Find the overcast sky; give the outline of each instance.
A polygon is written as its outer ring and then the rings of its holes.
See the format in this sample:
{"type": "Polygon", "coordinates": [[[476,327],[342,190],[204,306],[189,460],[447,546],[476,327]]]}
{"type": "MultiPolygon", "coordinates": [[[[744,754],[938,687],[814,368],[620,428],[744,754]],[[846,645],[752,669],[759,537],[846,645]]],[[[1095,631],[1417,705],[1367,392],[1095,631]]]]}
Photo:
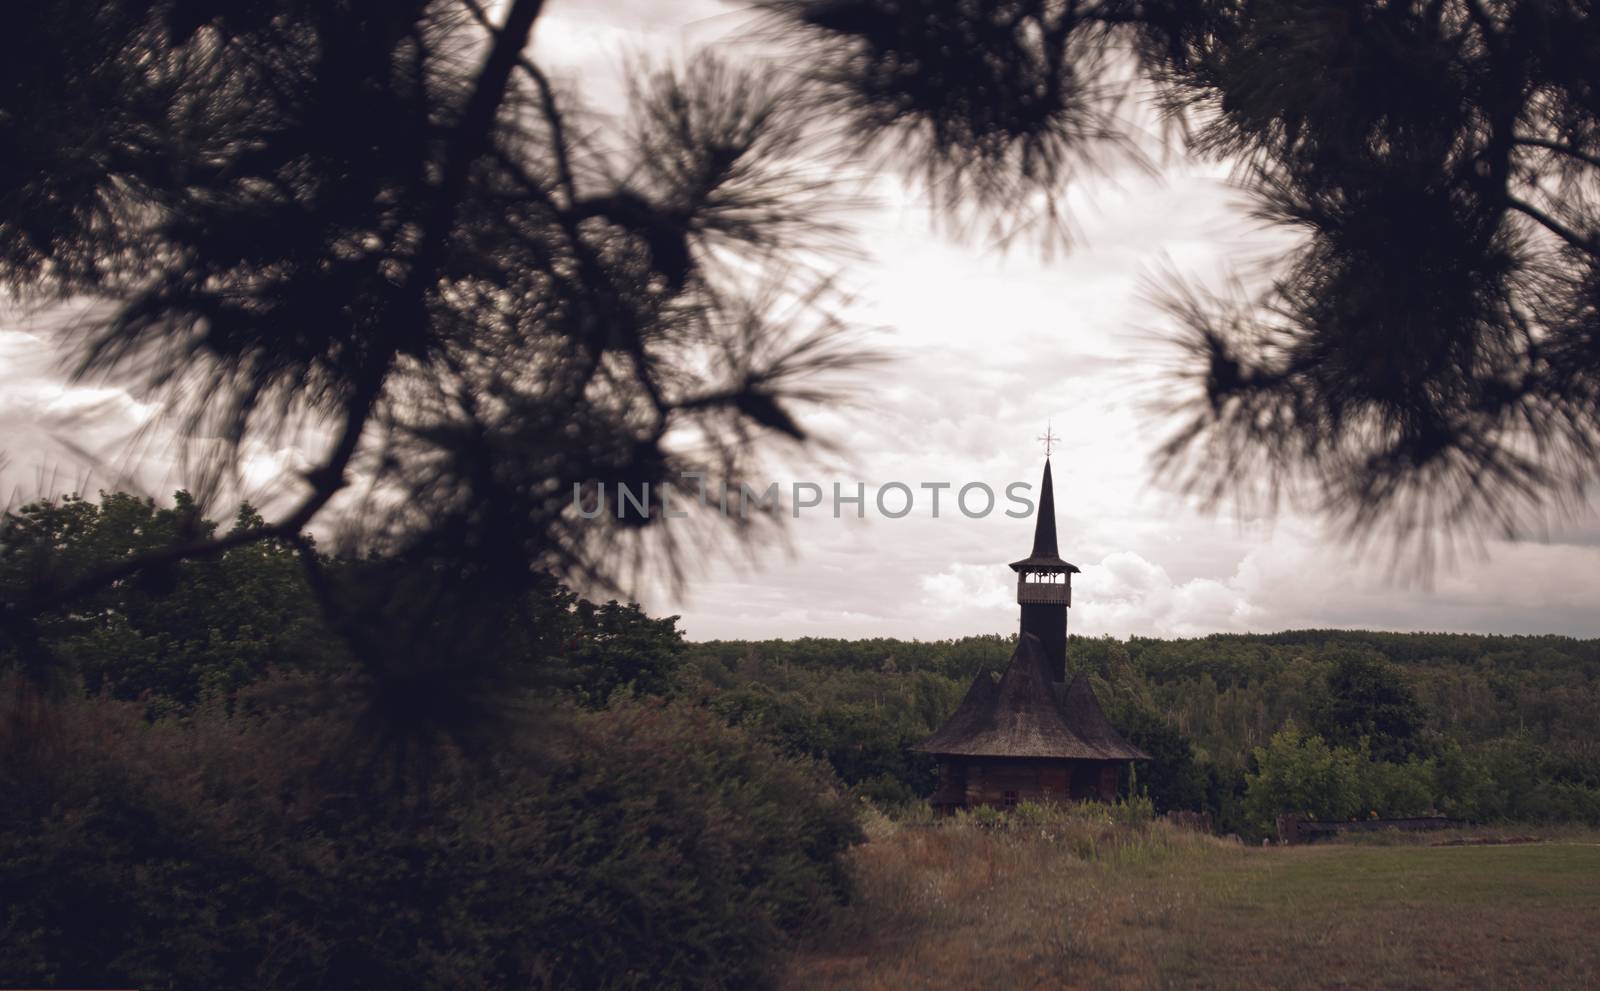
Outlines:
{"type": "MultiPolygon", "coordinates": [[[[1035,439],[1050,421],[1062,439],[1053,458],[1061,554],[1079,566],[1069,628],[1083,634],[1193,635],[1313,627],[1600,635],[1600,527],[1592,513],[1535,541],[1494,541],[1435,573],[1431,587],[1392,578],[1382,554],[1354,557],[1314,521],[1287,515],[1270,522],[1207,515],[1151,484],[1147,459],[1161,432],[1143,407],[1162,352],[1151,343],[1165,326],[1141,287],[1166,271],[1213,284],[1282,250],[1282,236],[1254,229],[1223,168],[1172,160],[1150,175],[1129,169],[1071,188],[1068,199],[1077,238],[1071,251],[1046,260],[1025,247],[1008,252],[940,235],[916,191],[890,176],[871,183],[877,203],[854,218],[869,257],[845,273],[859,300],[851,314],[892,357],[879,383],[855,409],[825,412],[807,421],[840,446],[820,464],[773,465],[773,480],[867,485],[867,519],[833,519],[825,507],[793,521],[786,541],[742,562],[715,561],[696,574],[684,601],[647,586],[639,591],[651,612],[679,614],[693,639],[816,636],[934,638],[1014,631],[1017,613],[1009,561],[1027,555],[1033,521],[994,513],[972,520],[948,508],[932,519],[924,497],[906,519],[883,519],[870,506],[875,485],[984,482],[999,492],[1016,480],[1037,484],[1043,453],[1035,439]]],[[[111,445],[150,413],[120,389],[68,387],[37,328],[16,320],[0,331],[0,448],[8,493],[105,486],[105,472],[88,477],[70,448],[111,445]]],[[[603,103],[621,94],[621,65],[630,56],[679,52],[710,43],[746,57],[726,40],[747,21],[712,0],[554,0],[537,27],[537,56],[603,103]]],[[[297,466],[299,454],[287,449],[253,451],[246,477],[264,482],[297,466]]],[[[159,445],[147,440],[140,457],[160,461],[159,445]]],[[[149,484],[172,488],[170,470],[149,484]]]]}

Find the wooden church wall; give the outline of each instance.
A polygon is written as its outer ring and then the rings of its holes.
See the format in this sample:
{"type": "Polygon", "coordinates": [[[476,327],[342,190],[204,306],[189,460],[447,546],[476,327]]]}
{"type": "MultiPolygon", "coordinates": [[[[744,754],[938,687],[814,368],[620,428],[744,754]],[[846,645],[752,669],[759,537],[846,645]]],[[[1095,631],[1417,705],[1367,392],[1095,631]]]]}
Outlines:
{"type": "Polygon", "coordinates": [[[1105,763],[1100,770],[1100,789],[1102,800],[1110,802],[1116,800],[1118,788],[1118,768],[1116,763],[1105,763]]]}
{"type": "Polygon", "coordinates": [[[1013,801],[1059,801],[1073,799],[1092,799],[1113,800],[1116,795],[1118,774],[1116,762],[1063,761],[972,761],[948,770],[947,782],[963,781],[968,806],[989,805],[1003,806],[1013,801]]]}

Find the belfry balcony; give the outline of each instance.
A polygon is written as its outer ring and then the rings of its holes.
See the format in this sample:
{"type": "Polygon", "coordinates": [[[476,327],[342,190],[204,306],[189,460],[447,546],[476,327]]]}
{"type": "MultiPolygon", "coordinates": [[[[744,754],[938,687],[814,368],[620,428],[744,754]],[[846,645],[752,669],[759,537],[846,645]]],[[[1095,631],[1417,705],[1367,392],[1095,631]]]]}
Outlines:
{"type": "Polygon", "coordinates": [[[1069,582],[1031,582],[1019,580],[1017,588],[1017,603],[1025,604],[1071,605],[1071,590],[1069,582]]]}

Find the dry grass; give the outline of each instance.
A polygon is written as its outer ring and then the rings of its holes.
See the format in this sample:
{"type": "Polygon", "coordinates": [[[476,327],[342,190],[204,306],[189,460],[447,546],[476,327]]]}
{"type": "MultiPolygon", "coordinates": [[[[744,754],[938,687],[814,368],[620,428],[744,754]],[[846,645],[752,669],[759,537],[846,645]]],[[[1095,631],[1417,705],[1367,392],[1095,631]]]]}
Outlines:
{"type": "Polygon", "coordinates": [[[784,986],[797,989],[1006,988],[1591,987],[1600,965],[1600,840],[1595,833],[1566,831],[1558,841],[1496,846],[1432,846],[1439,836],[1391,845],[1334,845],[1281,849],[1249,848],[1156,823],[1117,826],[1094,812],[992,830],[965,822],[924,828],[875,822],[872,841],[856,853],[861,899],[792,959],[784,986]]]}

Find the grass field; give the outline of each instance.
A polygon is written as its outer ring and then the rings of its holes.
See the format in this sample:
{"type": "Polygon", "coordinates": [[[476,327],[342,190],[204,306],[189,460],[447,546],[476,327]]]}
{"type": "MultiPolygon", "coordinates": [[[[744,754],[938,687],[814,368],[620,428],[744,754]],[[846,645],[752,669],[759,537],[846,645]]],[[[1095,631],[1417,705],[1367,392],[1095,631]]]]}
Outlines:
{"type": "Polygon", "coordinates": [[[1441,846],[1437,835],[1391,844],[1339,844],[1286,848],[1251,848],[1154,824],[1139,827],[1072,819],[1003,829],[876,826],[873,840],[856,854],[861,899],[796,955],[785,977],[788,988],[898,989],[903,988],[1600,988],[1600,833],[1571,831],[1526,844],[1441,846]]]}

